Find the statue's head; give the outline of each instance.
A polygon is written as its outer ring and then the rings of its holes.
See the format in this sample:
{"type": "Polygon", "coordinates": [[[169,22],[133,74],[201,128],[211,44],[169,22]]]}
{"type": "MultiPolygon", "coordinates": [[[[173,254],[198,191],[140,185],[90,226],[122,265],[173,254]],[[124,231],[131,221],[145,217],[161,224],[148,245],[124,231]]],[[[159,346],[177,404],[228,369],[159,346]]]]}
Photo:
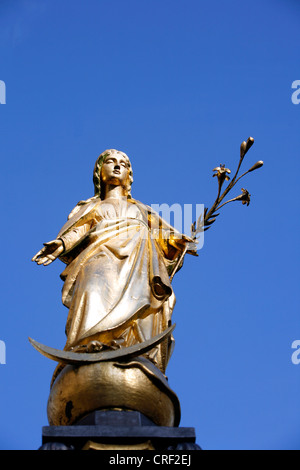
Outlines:
{"type": "Polygon", "coordinates": [[[103,173],[102,168],[105,162],[107,162],[115,157],[120,158],[124,161],[127,169],[127,174],[124,183],[124,187],[125,193],[127,197],[131,198],[131,186],[133,181],[133,177],[131,164],[128,156],[123,152],[113,149],[109,149],[101,153],[96,162],[94,167],[93,176],[94,188],[95,196],[99,196],[102,200],[104,196],[103,186],[105,185],[105,181],[103,179],[103,173]]]}

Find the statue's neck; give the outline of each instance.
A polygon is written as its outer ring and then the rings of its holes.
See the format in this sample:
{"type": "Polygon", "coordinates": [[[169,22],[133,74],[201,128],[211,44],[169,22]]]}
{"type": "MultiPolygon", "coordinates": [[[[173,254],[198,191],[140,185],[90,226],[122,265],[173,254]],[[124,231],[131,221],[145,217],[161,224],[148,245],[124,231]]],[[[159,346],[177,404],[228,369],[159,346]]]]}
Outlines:
{"type": "Polygon", "coordinates": [[[126,197],[125,190],[122,186],[118,185],[111,185],[107,184],[105,187],[104,200],[110,198],[120,199],[126,197]]]}

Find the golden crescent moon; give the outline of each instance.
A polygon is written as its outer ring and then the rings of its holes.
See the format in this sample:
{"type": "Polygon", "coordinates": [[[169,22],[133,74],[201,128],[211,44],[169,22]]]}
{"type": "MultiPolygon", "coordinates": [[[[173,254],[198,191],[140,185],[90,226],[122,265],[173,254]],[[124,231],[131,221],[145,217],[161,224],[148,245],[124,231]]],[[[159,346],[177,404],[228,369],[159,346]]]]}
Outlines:
{"type": "Polygon", "coordinates": [[[163,332],[148,340],[142,343],[139,343],[132,346],[115,350],[105,351],[97,353],[78,353],[70,351],[64,351],[46,346],[38,342],[31,338],[28,338],[33,347],[43,355],[50,359],[51,359],[60,363],[69,364],[84,364],[115,360],[126,360],[132,357],[144,354],[159,344],[168,336],[172,333],[176,325],[174,324],[163,332]]]}

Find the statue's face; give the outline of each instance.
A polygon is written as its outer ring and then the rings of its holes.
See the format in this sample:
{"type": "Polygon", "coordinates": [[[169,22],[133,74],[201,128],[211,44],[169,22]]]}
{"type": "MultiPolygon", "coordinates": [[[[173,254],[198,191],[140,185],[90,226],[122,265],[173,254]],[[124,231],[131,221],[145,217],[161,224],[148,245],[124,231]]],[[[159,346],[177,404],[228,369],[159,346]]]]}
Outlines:
{"type": "Polygon", "coordinates": [[[101,179],[104,184],[119,185],[126,187],[128,182],[129,172],[128,161],[126,157],[121,154],[117,153],[112,154],[107,156],[104,161],[101,170],[101,179]]]}

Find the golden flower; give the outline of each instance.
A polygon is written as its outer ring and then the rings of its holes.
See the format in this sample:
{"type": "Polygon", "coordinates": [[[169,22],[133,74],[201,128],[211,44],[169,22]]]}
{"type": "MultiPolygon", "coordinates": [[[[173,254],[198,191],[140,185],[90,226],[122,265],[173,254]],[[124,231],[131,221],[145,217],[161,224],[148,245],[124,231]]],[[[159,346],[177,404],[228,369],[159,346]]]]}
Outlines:
{"type": "Polygon", "coordinates": [[[246,189],[242,188],[241,187],[242,193],[242,195],[238,196],[239,200],[241,200],[243,205],[247,204],[248,207],[250,203],[250,198],[251,194],[249,194],[249,193],[246,189]]]}
{"type": "Polygon", "coordinates": [[[225,165],[221,165],[220,163],[220,166],[213,169],[213,171],[217,171],[215,172],[217,173],[213,174],[213,177],[217,176],[219,181],[223,182],[225,180],[227,180],[227,182],[230,178],[227,173],[231,174],[231,170],[227,168],[225,168],[225,165]]]}

